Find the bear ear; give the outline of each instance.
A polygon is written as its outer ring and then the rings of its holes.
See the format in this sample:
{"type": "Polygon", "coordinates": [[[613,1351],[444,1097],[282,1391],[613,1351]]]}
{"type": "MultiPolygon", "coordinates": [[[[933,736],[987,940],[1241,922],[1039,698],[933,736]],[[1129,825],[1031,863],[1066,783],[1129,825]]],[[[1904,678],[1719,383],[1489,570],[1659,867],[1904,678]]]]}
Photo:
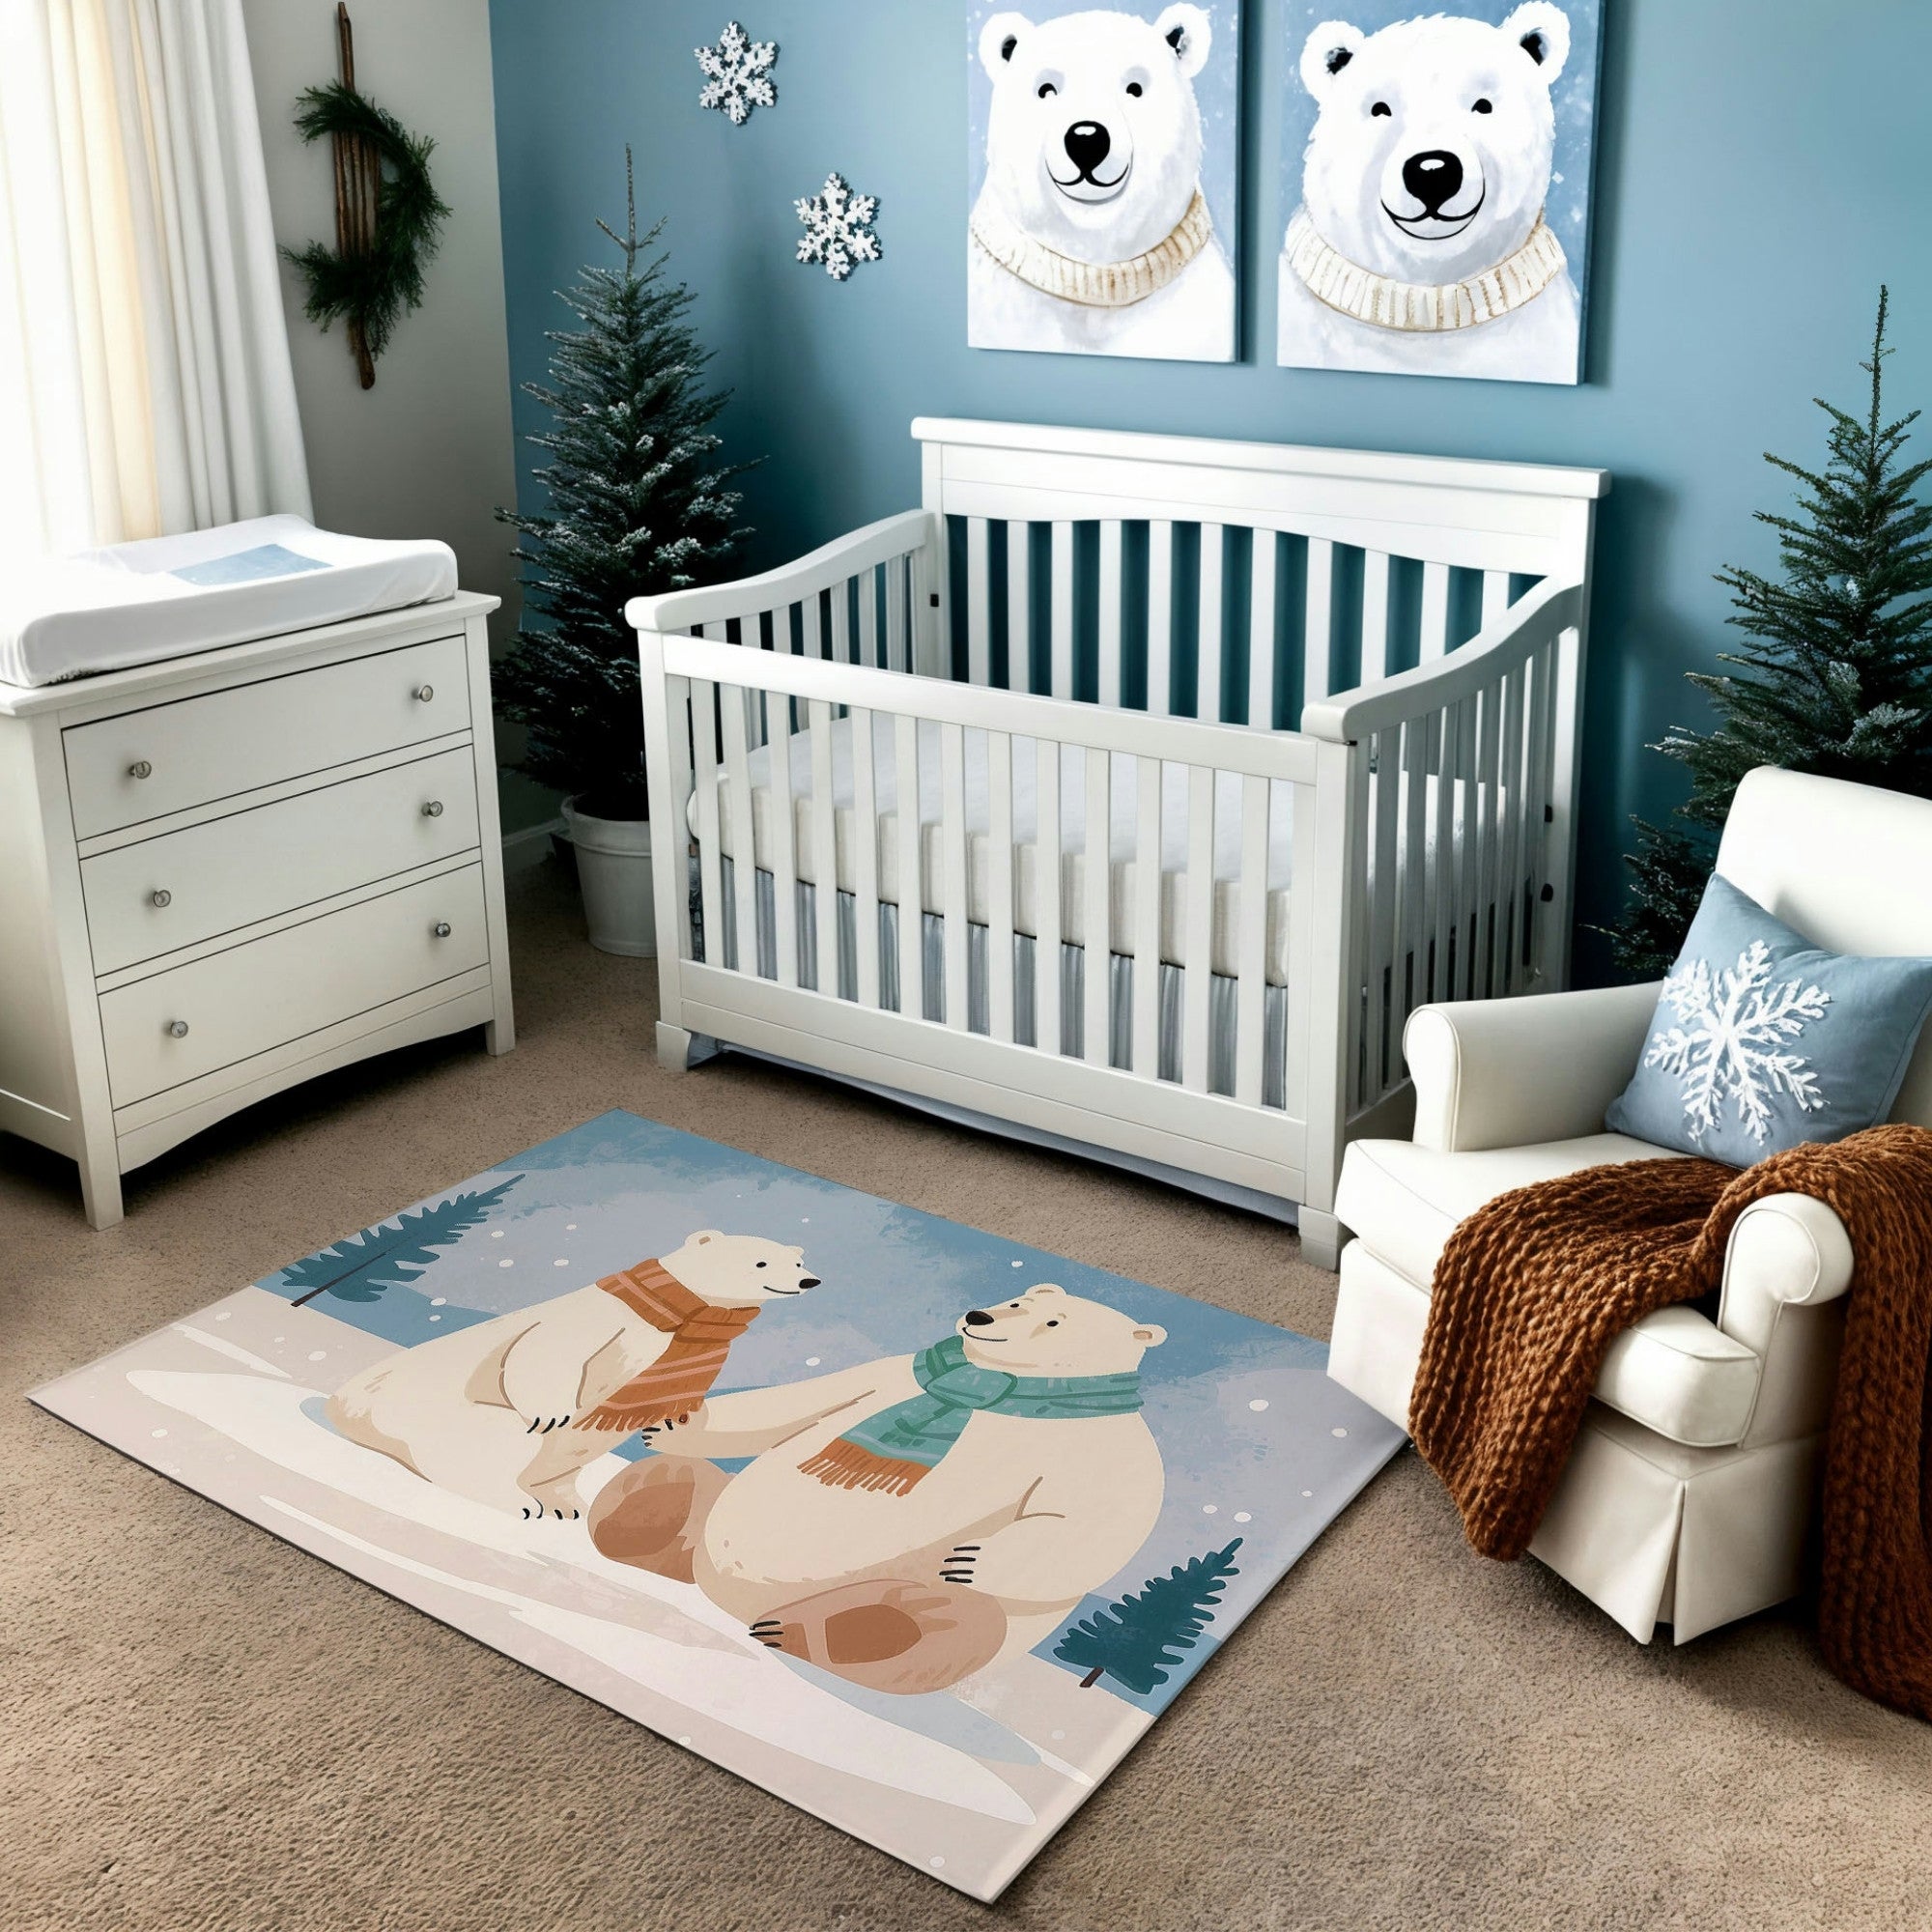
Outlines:
{"type": "Polygon", "coordinates": [[[1212,24],[1209,15],[1199,5],[1176,4],[1166,7],[1154,23],[1155,31],[1172,48],[1179,59],[1182,74],[1190,79],[1198,75],[1206,65],[1212,47],[1212,24]]]}
{"type": "Polygon", "coordinates": [[[1501,24],[1500,31],[1528,54],[1539,70],[1539,77],[1546,87],[1552,86],[1564,68],[1571,45],[1571,26],[1567,15],[1553,0],[1529,0],[1515,9],[1501,24]]]}
{"type": "Polygon", "coordinates": [[[1149,1349],[1160,1346],[1167,1338],[1166,1330],[1158,1325],[1151,1324],[1134,1327],[1132,1331],[1132,1338],[1149,1349]]]}
{"type": "Polygon", "coordinates": [[[690,1236],[687,1245],[705,1245],[723,1237],[720,1230],[704,1230],[696,1233],[690,1236]]]}
{"type": "Polygon", "coordinates": [[[1306,90],[1319,100],[1324,99],[1330,85],[1360,50],[1367,37],[1362,30],[1347,22],[1331,20],[1321,23],[1312,30],[1304,44],[1299,65],[1300,77],[1306,90]]]}
{"type": "Polygon", "coordinates": [[[1065,1296],[1065,1291],[1060,1285],[1052,1283],[1041,1283],[1034,1286],[1028,1293],[1037,1296],[1065,1296]]]}
{"type": "Polygon", "coordinates": [[[1017,12],[1000,12],[989,17],[981,30],[979,45],[980,59],[987,73],[997,84],[1012,59],[1021,38],[1032,30],[1033,22],[1017,12]]]}

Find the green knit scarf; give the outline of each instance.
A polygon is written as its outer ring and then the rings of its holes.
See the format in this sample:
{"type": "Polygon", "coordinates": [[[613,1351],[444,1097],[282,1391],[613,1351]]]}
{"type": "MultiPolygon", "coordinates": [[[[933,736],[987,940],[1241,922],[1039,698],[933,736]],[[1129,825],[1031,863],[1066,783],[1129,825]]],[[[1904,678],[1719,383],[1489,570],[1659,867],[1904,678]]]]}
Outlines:
{"type": "Polygon", "coordinates": [[[1025,1419],[1067,1419],[1133,1413],[1141,1408],[1140,1377],[1134,1372],[1089,1377],[1021,1378],[968,1363],[963,1338],[953,1333],[917,1354],[911,1363],[923,1394],[887,1408],[851,1428],[799,1467],[830,1487],[908,1492],[954,1445],[974,1413],[994,1412],[1025,1419]]]}

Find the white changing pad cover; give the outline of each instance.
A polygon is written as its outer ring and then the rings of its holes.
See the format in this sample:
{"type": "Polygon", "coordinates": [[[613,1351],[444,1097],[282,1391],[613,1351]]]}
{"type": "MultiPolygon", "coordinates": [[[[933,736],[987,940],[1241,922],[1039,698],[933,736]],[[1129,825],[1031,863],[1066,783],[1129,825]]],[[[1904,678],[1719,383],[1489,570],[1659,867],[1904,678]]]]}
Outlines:
{"type": "Polygon", "coordinates": [[[294,515],[274,515],[196,532],[150,539],[11,566],[0,577],[0,682],[33,687],[450,597],[458,589],[455,554],[440,541],[379,541],[325,531],[294,515]]]}

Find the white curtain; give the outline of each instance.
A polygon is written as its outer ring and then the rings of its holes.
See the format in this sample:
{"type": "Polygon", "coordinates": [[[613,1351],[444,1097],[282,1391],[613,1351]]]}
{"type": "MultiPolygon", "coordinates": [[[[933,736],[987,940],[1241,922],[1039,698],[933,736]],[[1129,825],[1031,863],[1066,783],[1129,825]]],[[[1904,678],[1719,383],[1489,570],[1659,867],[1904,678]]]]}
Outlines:
{"type": "Polygon", "coordinates": [[[58,552],[199,528],[276,511],[312,514],[241,0],[0,0],[0,553],[58,552]]]}

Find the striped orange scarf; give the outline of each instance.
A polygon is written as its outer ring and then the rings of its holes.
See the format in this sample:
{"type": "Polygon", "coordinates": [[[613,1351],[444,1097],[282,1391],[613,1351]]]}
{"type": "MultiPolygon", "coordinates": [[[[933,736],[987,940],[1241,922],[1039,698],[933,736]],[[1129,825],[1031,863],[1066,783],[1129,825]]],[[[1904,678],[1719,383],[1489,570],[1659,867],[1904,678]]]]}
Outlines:
{"type": "Polygon", "coordinates": [[[754,1321],[759,1309],[713,1306],[695,1293],[653,1259],[596,1284],[650,1325],[671,1337],[663,1355],[572,1424],[577,1429],[629,1433],[671,1420],[683,1420],[701,1403],[724,1364],[730,1345],[754,1321]]]}

